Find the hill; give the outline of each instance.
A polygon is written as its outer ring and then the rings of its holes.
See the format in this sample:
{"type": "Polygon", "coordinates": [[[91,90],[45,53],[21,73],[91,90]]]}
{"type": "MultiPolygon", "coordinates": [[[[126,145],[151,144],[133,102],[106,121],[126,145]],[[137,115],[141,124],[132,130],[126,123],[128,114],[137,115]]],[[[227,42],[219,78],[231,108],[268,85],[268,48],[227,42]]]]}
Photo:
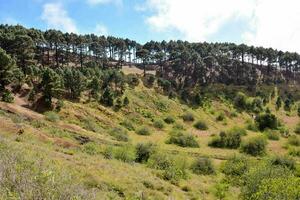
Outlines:
{"type": "Polygon", "coordinates": [[[90,35],[77,35],[54,30],[42,31],[16,26],[0,25],[0,199],[62,199],[192,199],[300,199],[300,125],[299,54],[257,47],[224,43],[190,43],[181,41],[157,42],[152,41],[142,45],[127,39],[90,35]]]}

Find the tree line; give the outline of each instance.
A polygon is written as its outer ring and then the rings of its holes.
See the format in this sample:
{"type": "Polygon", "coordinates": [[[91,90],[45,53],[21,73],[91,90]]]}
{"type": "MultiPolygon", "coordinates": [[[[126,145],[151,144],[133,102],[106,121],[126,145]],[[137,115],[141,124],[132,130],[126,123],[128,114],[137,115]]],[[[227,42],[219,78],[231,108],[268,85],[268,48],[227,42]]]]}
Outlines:
{"type": "MultiPolygon", "coordinates": [[[[147,70],[156,70],[157,82],[169,94],[173,91],[179,92],[185,97],[199,88],[219,83],[223,84],[244,85],[252,89],[261,84],[278,84],[282,83],[293,84],[299,84],[300,55],[297,53],[285,52],[270,48],[257,47],[230,43],[191,43],[184,41],[165,41],[159,42],[151,41],[142,45],[132,40],[113,37],[98,36],[93,34],[80,35],[73,33],[66,33],[52,29],[43,31],[32,28],[29,29],[19,25],[14,26],[6,25],[0,25],[0,46],[10,58],[14,60],[15,64],[11,63],[5,66],[16,65],[19,72],[14,71],[15,78],[21,81],[23,75],[25,78],[31,77],[31,84],[37,88],[36,82],[47,77],[39,74],[41,70],[53,75],[52,71],[63,77],[65,86],[75,87],[67,81],[71,79],[77,80],[72,84],[80,83],[81,75],[86,75],[84,70],[103,70],[119,68],[123,65],[134,65],[144,69],[145,75],[147,70]],[[34,79],[31,73],[36,73],[34,79]]],[[[94,83],[105,80],[96,75],[88,78],[88,82],[94,83]]],[[[2,76],[0,86],[3,90],[8,74],[2,76]]],[[[79,94],[74,94],[74,88],[68,88],[71,97],[75,98],[79,94]]],[[[148,81],[155,80],[151,76],[148,81]]]]}

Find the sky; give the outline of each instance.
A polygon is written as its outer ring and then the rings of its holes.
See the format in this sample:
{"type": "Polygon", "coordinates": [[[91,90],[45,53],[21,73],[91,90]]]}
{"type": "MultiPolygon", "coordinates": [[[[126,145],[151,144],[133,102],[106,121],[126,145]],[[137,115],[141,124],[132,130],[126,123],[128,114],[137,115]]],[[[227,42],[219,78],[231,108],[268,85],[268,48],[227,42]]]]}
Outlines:
{"type": "Polygon", "coordinates": [[[0,0],[0,23],[9,24],[20,24],[29,28],[33,27],[44,30],[52,28],[67,32],[73,32],[81,34],[93,33],[99,35],[111,35],[117,37],[128,38],[143,43],[152,40],[158,41],[167,40],[186,40],[192,42],[233,42],[238,44],[243,43],[257,46],[272,47],[280,50],[296,52],[300,53],[300,0],[0,0]]]}

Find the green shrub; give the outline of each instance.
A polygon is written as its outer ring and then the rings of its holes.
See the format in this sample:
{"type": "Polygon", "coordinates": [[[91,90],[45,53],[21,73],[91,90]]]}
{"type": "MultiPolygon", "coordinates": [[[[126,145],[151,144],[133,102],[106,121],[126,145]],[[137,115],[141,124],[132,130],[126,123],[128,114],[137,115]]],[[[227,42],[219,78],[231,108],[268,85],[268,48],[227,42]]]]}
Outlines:
{"type": "Polygon", "coordinates": [[[8,103],[13,103],[14,101],[14,97],[12,93],[10,91],[6,90],[5,90],[2,95],[2,99],[1,100],[8,103]]]}
{"type": "Polygon", "coordinates": [[[165,142],[168,144],[173,144],[177,145],[181,147],[188,147],[195,148],[199,147],[199,145],[197,141],[193,135],[189,134],[184,134],[180,132],[174,132],[170,134],[170,138],[165,142]]]}
{"type": "Polygon", "coordinates": [[[139,135],[142,135],[147,136],[151,135],[150,129],[148,127],[142,126],[144,127],[139,128],[136,133],[139,135]]]}
{"type": "Polygon", "coordinates": [[[258,137],[254,137],[249,139],[241,144],[241,151],[247,154],[254,156],[259,156],[264,154],[266,149],[267,142],[266,141],[263,137],[259,136],[258,137]]]}
{"type": "Polygon", "coordinates": [[[288,154],[295,157],[300,157],[300,148],[289,148],[288,154]]]}
{"type": "Polygon", "coordinates": [[[217,183],[214,187],[214,193],[215,197],[218,197],[216,198],[222,200],[225,199],[226,195],[226,192],[227,194],[229,188],[229,184],[226,182],[220,182],[222,183],[217,183]]]}
{"type": "Polygon", "coordinates": [[[185,129],[184,125],[180,123],[176,123],[175,125],[174,123],[173,129],[178,130],[185,130],[185,129]]]}
{"type": "Polygon", "coordinates": [[[247,98],[245,94],[241,92],[238,92],[235,98],[234,99],[234,106],[237,108],[235,109],[244,110],[247,108],[247,98]]]}
{"type": "Polygon", "coordinates": [[[298,199],[299,195],[300,187],[300,178],[294,177],[289,169],[285,167],[277,166],[273,166],[269,164],[262,163],[250,169],[244,177],[244,185],[241,191],[241,198],[246,200],[255,199],[267,199],[272,200],[291,199],[298,199]]]}
{"type": "Polygon", "coordinates": [[[208,130],[208,127],[205,121],[197,121],[194,125],[195,128],[199,130],[208,130]]]}
{"type": "Polygon", "coordinates": [[[56,122],[60,120],[60,117],[59,116],[56,112],[50,111],[46,112],[44,114],[46,118],[46,120],[53,122],[56,122]]]}
{"type": "Polygon", "coordinates": [[[292,136],[288,138],[288,144],[289,144],[293,146],[300,146],[300,140],[296,135],[292,135],[292,136]]]}
{"type": "Polygon", "coordinates": [[[213,165],[210,159],[206,158],[198,158],[192,163],[191,168],[192,172],[199,175],[208,175],[216,173],[213,165]]]}
{"type": "Polygon", "coordinates": [[[193,122],[194,120],[194,115],[191,113],[186,113],[182,115],[182,117],[183,121],[188,122],[193,122]]]}
{"type": "Polygon", "coordinates": [[[114,154],[114,158],[115,158],[124,162],[128,162],[129,163],[134,162],[136,158],[136,154],[135,149],[128,145],[124,145],[126,146],[119,147],[115,149],[114,154]]]}
{"type": "Polygon", "coordinates": [[[165,125],[163,121],[161,120],[156,120],[153,122],[153,126],[158,129],[163,129],[165,125]]]}
{"type": "Polygon", "coordinates": [[[241,140],[241,136],[239,132],[236,132],[231,131],[227,132],[220,132],[219,136],[217,136],[213,137],[211,141],[209,142],[209,146],[220,148],[223,148],[236,149],[240,146],[241,140]]]}
{"type": "Polygon", "coordinates": [[[278,128],[281,135],[281,136],[286,138],[290,136],[289,129],[283,126],[282,126],[278,128]]]}
{"type": "Polygon", "coordinates": [[[171,181],[174,184],[178,184],[179,179],[183,179],[187,178],[187,171],[188,167],[186,159],[186,157],[178,156],[177,156],[172,159],[173,160],[171,166],[170,164],[169,168],[165,169],[162,174],[163,179],[171,181]]]}
{"type": "Polygon", "coordinates": [[[139,163],[147,162],[150,157],[154,152],[155,154],[156,149],[156,145],[150,142],[146,143],[140,143],[136,145],[136,162],[141,162],[139,163]]]}
{"type": "Polygon", "coordinates": [[[171,116],[169,116],[164,119],[165,123],[170,124],[174,123],[175,121],[175,119],[171,116]]]}
{"type": "Polygon", "coordinates": [[[267,128],[272,129],[276,129],[278,126],[278,121],[275,115],[274,115],[270,113],[263,113],[265,114],[261,114],[257,116],[255,120],[258,128],[262,131],[266,129],[267,128]]]}
{"type": "Polygon", "coordinates": [[[280,138],[280,134],[278,132],[270,130],[266,130],[264,133],[267,137],[269,140],[279,140],[280,138]]]}
{"type": "Polygon", "coordinates": [[[292,159],[292,158],[285,156],[276,156],[271,159],[271,163],[272,165],[285,167],[291,170],[295,170],[296,168],[296,164],[295,160],[292,159]]]}
{"type": "Polygon", "coordinates": [[[128,120],[125,120],[119,124],[128,130],[131,131],[135,131],[135,128],[133,124],[131,124],[133,123],[128,120]]]}
{"type": "Polygon", "coordinates": [[[226,161],[222,167],[222,172],[226,175],[230,177],[233,177],[242,178],[243,175],[247,172],[249,168],[249,164],[247,158],[239,156],[234,156],[232,157],[226,161]]]}
{"type": "Polygon", "coordinates": [[[235,126],[233,127],[227,131],[227,133],[236,134],[236,135],[239,134],[241,136],[246,136],[247,135],[247,131],[243,128],[235,126]]]}
{"type": "Polygon", "coordinates": [[[224,112],[220,112],[216,118],[216,121],[221,121],[225,120],[226,117],[224,112]]]}
{"type": "Polygon", "coordinates": [[[256,123],[253,122],[253,120],[247,120],[246,123],[246,129],[252,131],[257,132],[258,131],[258,127],[257,127],[256,123]]]}
{"type": "Polygon", "coordinates": [[[127,132],[126,129],[120,128],[121,127],[117,127],[113,128],[113,129],[109,131],[109,134],[117,140],[119,141],[123,141],[125,142],[129,141],[129,137],[127,132]]]}
{"type": "Polygon", "coordinates": [[[147,163],[149,167],[160,170],[165,170],[169,168],[173,165],[174,161],[174,159],[169,155],[165,153],[157,151],[157,152],[151,155],[150,156],[147,163]]]}
{"type": "Polygon", "coordinates": [[[300,134],[300,124],[299,122],[296,126],[295,130],[294,131],[296,134],[300,134]]]}

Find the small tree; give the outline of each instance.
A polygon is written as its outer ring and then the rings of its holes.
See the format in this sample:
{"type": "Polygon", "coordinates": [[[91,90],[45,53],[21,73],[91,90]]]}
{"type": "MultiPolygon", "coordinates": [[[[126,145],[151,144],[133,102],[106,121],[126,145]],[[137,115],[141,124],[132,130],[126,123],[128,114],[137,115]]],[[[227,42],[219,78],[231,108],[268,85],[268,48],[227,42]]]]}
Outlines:
{"type": "Polygon", "coordinates": [[[278,126],[278,121],[275,115],[274,115],[270,113],[266,113],[262,114],[258,116],[257,116],[255,120],[258,127],[261,131],[265,130],[267,128],[272,129],[276,129],[278,126]]]}
{"type": "Polygon", "coordinates": [[[282,104],[282,100],[280,96],[278,96],[276,102],[276,110],[279,110],[281,108],[282,104]]]}
{"type": "Polygon", "coordinates": [[[243,143],[242,142],[241,148],[242,152],[249,154],[253,156],[259,156],[264,154],[265,152],[266,147],[267,143],[265,139],[266,138],[260,137],[253,137],[243,143]]]}
{"type": "Polygon", "coordinates": [[[51,107],[52,103],[52,98],[57,96],[60,94],[61,88],[61,77],[53,70],[49,68],[46,68],[43,73],[42,76],[42,81],[41,83],[42,91],[44,98],[45,102],[47,105],[47,106],[51,107]]]}
{"type": "Polygon", "coordinates": [[[234,106],[238,109],[242,110],[246,109],[247,105],[247,98],[245,94],[241,92],[239,92],[234,99],[234,106]]]}
{"type": "Polygon", "coordinates": [[[113,101],[114,101],[112,92],[109,87],[107,87],[104,92],[101,98],[100,102],[106,106],[113,106],[113,101]]]}

